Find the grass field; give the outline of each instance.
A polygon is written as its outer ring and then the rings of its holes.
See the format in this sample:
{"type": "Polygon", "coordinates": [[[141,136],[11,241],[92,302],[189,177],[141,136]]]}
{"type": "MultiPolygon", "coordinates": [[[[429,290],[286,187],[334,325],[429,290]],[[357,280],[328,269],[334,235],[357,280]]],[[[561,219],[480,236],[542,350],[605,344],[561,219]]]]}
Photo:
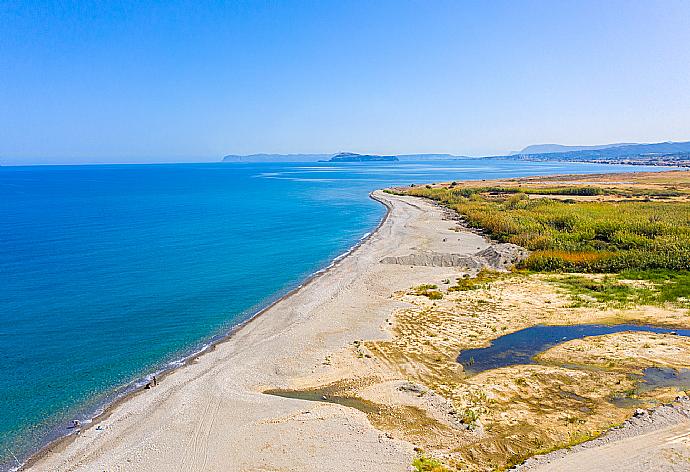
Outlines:
{"type": "Polygon", "coordinates": [[[582,181],[570,176],[542,179],[533,178],[504,181],[439,184],[395,189],[394,192],[433,199],[458,212],[469,226],[483,229],[494,239],[519,245],[531,251],[530,257],[521,264],[522,268],[538,271],[550,271],[614,273],[627,270],[646,271],[653,270],[690,271],[690,172],[661,172],[645,174],[620,174],[600,176],[576,176],[582,181]]]}
{"type": "Polygon", "coordinates": [[[638,305],[663,305],[670,302],[680,307],[690,308],[690,271],[653,270],[643,271],[633,271],[627,270],[617,274],[606,274],[598,278],[579,274],[571,274],[553,277],[550,281],[564,289],[572,296],[574,307],[604,305],[611,307],[620,308],[638,305]]]}

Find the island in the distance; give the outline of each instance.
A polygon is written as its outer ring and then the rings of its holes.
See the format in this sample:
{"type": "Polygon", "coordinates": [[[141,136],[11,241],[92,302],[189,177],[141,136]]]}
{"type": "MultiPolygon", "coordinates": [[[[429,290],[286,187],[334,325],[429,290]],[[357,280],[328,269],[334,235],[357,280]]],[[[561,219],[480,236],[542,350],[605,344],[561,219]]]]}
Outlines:
{"type": "Polygon", "coordinates": [[[221,162],[232,163],[293,163],[318,162],[392,162],[443,160],[468,159],[470,157],[464,156],[459,156],[448,154],[415,154],[393,155],[384,156],[369,154],[359,154],[342,152],[337,154],[263,154],[241,155],[230,154],[223,157],[221,162]]]}
{"type": "Polygon", "coordinates": [[[388,162],[399,161],[398,157],[393,155],[383,156],[381,155],[359,154],[347,152],[342,152],[333,156],[328,160],[323,160],[319,162],[379,162],[383,161],[388,162]]]}

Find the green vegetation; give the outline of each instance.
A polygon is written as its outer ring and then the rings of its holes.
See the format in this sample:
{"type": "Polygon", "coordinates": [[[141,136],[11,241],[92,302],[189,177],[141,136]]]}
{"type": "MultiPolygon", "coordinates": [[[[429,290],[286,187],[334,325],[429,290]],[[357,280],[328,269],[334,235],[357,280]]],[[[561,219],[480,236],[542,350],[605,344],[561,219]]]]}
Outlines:
{"type": "Polygon", "coordinates": [[[432,300],[438,300],[443,298],[443,294],[438,290],[437,291],[438,286],[434,284],[424,284],[413,288],[411,294],[419,296],[425,296],[432,300]]]}
{"type": "Polygon", "coordinates": [[[640,287],[636,287],[620,282],[617,276],[607,276],[600,279],[593,279],[589,277],[577,275],[571,275],[563,278],[554,278],[549,280],[566,290],[572,297],[575,301],[573,306],[589,306],[596,303],[601,303],[616,306],[624,306],[635,300],[642,298],[648,298],[652,292],[651,288],[647,286],[640,287]]]}
{"type": "MultiPolygon", "coordinates": [[[[512,454],[507,460],[505,465],[496,469],[502,471],[509,470],[516,466],[521,464],[530,457],[547,454],[557,450],[570,448],[582,443],[590,441],[597,438],[601,435],[601,431],[587,432],[578,431],[570,433],[570,437],[568,441],[549,447],[534,450],[522,453],[512,454]]],[[[612,424],[610,427],[614,427],[619,425],[612,424]]]]}
{"type": "MultiPolygon", "coordinates": [[[[628,198],[637,197],[662,198],[677,197],[688,193],[674,188],[650,188],[628,187],[607,188],[599,186],[570,186],[536,187],[520,186],[516,187],[496,186],[462,187],[456,182],[452,182],[448,188],[434,188],[430,185],[425,185],[423,189],[446,190],[451,191],[455,197],[461,196],[467,198],[473,195],[482,194],[498,195],[503,194],[543,195],[562,196],[588,196],[611,195],[628,198]]],[[[385,193],[397,193],[386,188],[385,193]]],[[[411,188],[417,187],[413,184],[411,188]]]]}
{"type": "Polygon", "coordinates": [[[435,459],[426,456],[422,454],[413,460],[412,465],[416,472],[447,472],[448,470],[441,462],[435,459]]]}
{"type": "Polygon", "coordinates": [[[690,304],[690,271],[683,271],[675,272],[667,270],[643,271],[628,270],[624,271],[620,274],[620,279],[637,280],[646,280],[654,283],[657,291],[655,295],[658,302],[662,303],[680,300],[685,302],[686,304],[690,304]]]}
{"type": "Polygon", "coordinates": [[[522,268],[539,271],[594,272],[609,273],[627,270],[690,270],[690,203],[686,201],[584,201],[543,198],[529,199],[527,193],[558,195],[591,195],[621,192],[616,189],[565,186],[532,188],[470,187],[438,188],[417,187],[407,189],[404,193],[434,199],[463,215],[470,226],[484,229],[495,239],[520,245],[532,251],[531,256],[521,264],[522,268]]]}
{"type": "Polygon", "coordinates": [[[463,414],[461,420],[463,424],[467,425],[470,430],[472,430],[476,428],[478,417],[479,416],[477,412],[471,409],[466,409],[463,414]]]}
{"type": "MultiPolygon", "coordinates": [[[[413,288],[416,292],[424,292],[429,290],[438,288],[438,286],[434,284],[423,284],[413,288]]],[[[422,293],[417,293],[420,294],[422,293]]]]}
{"type": "MultiPolygon", "coordinates": [[[[598,195],[611,194],[607,190],[599,187],[585,186],[580,187],[576,186],[558,187],[538,187],[534,188],[524,187],[502,187],[496,186],[474,187],[457,187],[457,182],[456,185],[450,185],[452,192],[455,197],[460,196],[468,198],[473,195],[482,194],[491,194],[495,195],[504,194],[524,194],[547,195],[593,196],[598,195]]],[[[430,186],[425,188],[431,188],[430,186]]]]}
{"type": "Polygon", "coordinates": [[[690,307],[690,272],[686,271],[674,272],[666,270],[654,271],[624,271],[619,274],[609,275],[595,279],[581,275],[570,275],[563,277],[555,277],[550,280],[568,291],[575,301],[574,306],[589,306],[596,303],[601,303],[617,307],[623,307],[635,304],[640,305],[661,305],[668,302],[674,302],[684,307],[690,307]]]}
{"type": "Polygon", "coordinates": [[[496,280],[501,277],[505,276],[505,274],[485,269],[481,269],[474,278],[467,275],[464,277],[455,279],[457,280],[455,285],[448,288],[448,292],[459,291],[468,291],[486,287],[488,283],[496,280]]]}

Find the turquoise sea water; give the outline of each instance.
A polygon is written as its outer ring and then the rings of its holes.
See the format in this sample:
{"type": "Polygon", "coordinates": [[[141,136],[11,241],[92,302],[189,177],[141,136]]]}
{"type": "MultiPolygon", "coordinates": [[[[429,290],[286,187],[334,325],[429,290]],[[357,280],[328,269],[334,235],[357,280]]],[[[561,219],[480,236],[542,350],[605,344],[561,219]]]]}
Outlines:
{"type": "Polygon", "coordinates": [[[557,173],[645,170],[641,167],[489,160],[462,160],[419,163],[337,164],[224,164],[10,167],[0,169],[0,470],[11,468],[50,439],[69,432],[66,427],[72,418],[86,419],[115,396],[132,388],[142,377],[174,364],[294,287],[348,249],[380,222],[385,209],[367,196],[372,189],[411,183],[557,173]]]}

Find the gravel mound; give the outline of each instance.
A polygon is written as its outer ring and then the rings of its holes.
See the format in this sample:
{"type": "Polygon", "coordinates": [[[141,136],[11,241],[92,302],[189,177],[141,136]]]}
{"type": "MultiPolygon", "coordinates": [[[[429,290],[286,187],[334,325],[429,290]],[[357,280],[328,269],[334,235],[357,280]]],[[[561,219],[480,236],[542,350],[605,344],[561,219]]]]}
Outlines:
{"type": "Polygon", "coordinates": [[[394,264],[416,266],[453,267],[478,270],[484,268],[496,270],[506,270],[517,263],[525,259],[528,255],[528,251],[521,247],[510,243],[498,243],[471,255],[433,252],[429,251],[403,256],[391,256],[383,258],[381,262],[387,264],[394,264]]]}

